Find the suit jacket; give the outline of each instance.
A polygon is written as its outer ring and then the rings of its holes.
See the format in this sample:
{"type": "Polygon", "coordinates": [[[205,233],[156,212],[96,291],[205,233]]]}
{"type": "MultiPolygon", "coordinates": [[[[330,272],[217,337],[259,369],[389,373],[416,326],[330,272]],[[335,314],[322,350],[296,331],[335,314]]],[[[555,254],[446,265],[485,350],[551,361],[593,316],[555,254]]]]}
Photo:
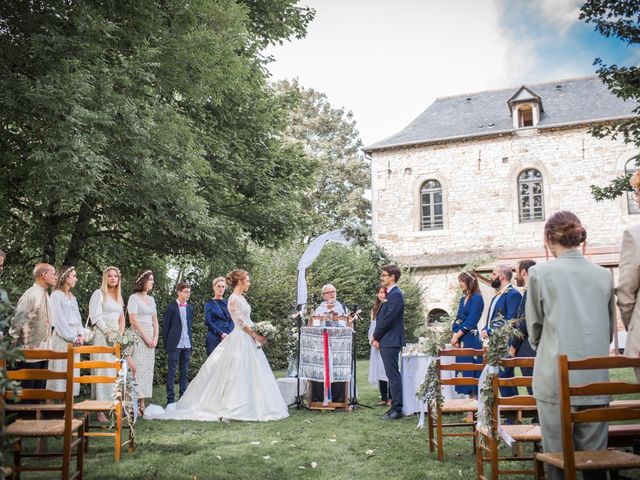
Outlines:
{"type": "Polygon", "coordinates": [[[525,290],[517,312],[517,320],[516,327],[522,335],[522,338],[515,337],[511,339],[511,344],[514,348],[516,357],[536,357],[536,352],[530,344],[528,332],[526,324],[525,307],[527,299],[527,291],[525,290]]]}
{"type": "Polygon", "coordinates": [[[374,339],[379,341],[381,348],[400,348],[405,346],[404,319],[404,296],[400,288],[396,286],[387,294],[386,301],[380,308],[376,320],[376,328],[373,334],[374,339]]]}
{"type": "Polygon", "coordinates": [[[205,321],[208,330],[206,342],[207,344],[207,351],[212,351],[221,341],[222,332],[228,334],[234,329],[234,324],[227,308],[227,299],[218,300],[210,299],[205,302],[204,308],[205,312],[205,321]]]}
{"type": "MultiPolygon", "coordinates": [[[[182,334],[182,323],[179,310],[179,307],[176,301],[172,301],[167,307],[163,317],[162,328],[162,334],[165,347],[165,350],[169,352],[176,350],[182,334]]],[[[187,317],[187,324],[189,339],[193,348],[192,329],[192,323],[194,315],[194,311],[192,306],[188,304],[186,309],[187,317]]]]}
{"type": "MultiPolygon", "coordinates": [[[[577,250],[572,250],[545,264],[537,264],[529,269],[528,294],[525,310],[530,342],[537,350],[533,378],[533,388],[535,399],[558,405],[559,401],[558,355],[565,354],[572,360],[593,356],[605,356],[609,354],[609,347],[616,325],[613,280],[609,271],[590,262],[577,250]]],[[[571,385],[608,381],[608,371],[573,371],[569,381],[571,385]]],[[[594,396],[571,400],[573,405],[603,404],[608,402],[607,396],[594,396]]]]}
{"type": "Polygon", "coordinates": [[[628,332],[625,349],[625,355],[636,356],[640,355],[640,302],[638,302],[638,295],[640,288],[640,225],[635,225],[624,232],[618,275],[618,285],[615,290],[617,298],[617,304],[620,310],[621,318],[628,332]]]}
{"type": "Polygon", "coordinates": [[[499,328],[504,325],[505,322],[517,318],[517,314],[518,308],[521,302],[522,296],[519,291],[511,286],[509,286],[506,291],[492,299],[489,309],[490,318],[488,318],[485,327],[482,328],[490,334],[493,329],[499,328]],[[491,309],[493,304],[493,312],[491,309]]]}

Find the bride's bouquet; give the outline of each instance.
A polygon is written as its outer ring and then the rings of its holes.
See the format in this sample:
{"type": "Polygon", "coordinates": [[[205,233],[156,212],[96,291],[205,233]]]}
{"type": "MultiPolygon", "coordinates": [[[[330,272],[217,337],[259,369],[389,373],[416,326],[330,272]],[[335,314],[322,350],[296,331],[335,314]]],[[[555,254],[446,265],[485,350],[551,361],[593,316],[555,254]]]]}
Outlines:
{"type": "MultiPolygon", "coordinates": [[[[254,329],[256,333],[266,338],[268,338],[276,333],[277,333],[277,329],[271,322],[267,321],[262,321],[254,324],[254,329]]],[[[257,347],[262,348],[262,344],[257,347]]]]}

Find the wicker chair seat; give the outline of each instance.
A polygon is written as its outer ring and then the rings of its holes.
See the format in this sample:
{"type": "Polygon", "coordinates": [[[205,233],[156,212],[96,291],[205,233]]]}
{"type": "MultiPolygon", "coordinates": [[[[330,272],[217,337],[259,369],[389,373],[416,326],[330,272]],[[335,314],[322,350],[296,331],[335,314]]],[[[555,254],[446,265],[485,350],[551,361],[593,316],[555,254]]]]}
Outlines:
{"type": "MultiPolygon", "coordinates": [[[[63,436],[65,423],[64,419],[56,420],[27,420],[19,419],[12,423],[6,427],[6,434],[21,437],[34,437],[57,436],[63,436]]],[[[85,422],[81,419],[72,419],[72,431],[77,431],[85,422]]]]}
{"type": "Polygon", "coordinates": [[[449,413],[472,412],[476,412],[478,408],[477,400],[473,399],[450,399],[443,402],[441,410],[442,413],[449,413]]]}
{"type": "Polygon", "coordinates": [[[18,412],[29,412],[33,411],[50,412],[64,411],[66,405],[62,404],[33,404],[22,403],[18,404],[5,404],[5,411],[18,412]]]}
{"type": "Polygon", "coordinates": [[[73,405],[74,410],[87,411],[108,411],[114,408],[116,402],[109,400],[105,401],[93,400],[86,400],[78,403],[76,403],[73,405]]]}
{"type": "MultiPolygon", "coordinates": [[[[599,450],[597,451],[583,451],[575,452],[575,462],[577,470],[613,470],[633,468],[640,468],[640,455],[636,455],[618,450],[599,450]]],[[[564,469],[564,462],[563,453],[540,453],[536,454],[536,459],[541,460],[554,466],[564,469]]]]}

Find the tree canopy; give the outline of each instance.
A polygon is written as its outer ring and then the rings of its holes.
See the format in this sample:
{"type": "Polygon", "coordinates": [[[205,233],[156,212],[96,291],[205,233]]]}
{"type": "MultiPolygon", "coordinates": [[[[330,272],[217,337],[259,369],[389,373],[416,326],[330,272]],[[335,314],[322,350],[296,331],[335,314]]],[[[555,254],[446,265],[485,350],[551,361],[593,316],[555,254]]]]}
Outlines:
{"type": "MultiPolygon", "coordinates": [[[[581,8],[580,19],[589,24],[593,24],[596,31],[606,37],[616,38],[630,45],[637,45],[640,41],[640,0],[588,0],[581,8]]],[[[640,68],[636,66],[629,66],[607,65],[602,59],[598,58],[593,63],[598,66],[597,73],[613,94],[626,101],[630,100],[639,105],[632,111],[636,114],[640,114],[640,68]]],[[[594,126],[591,130],[592,134],[599,138],[609,137],[614,138],[621,138],[626,143],[631,143],[640,149],[640,117],[616,122],[612,124],[594,126]]],[[[629,190],[628,175],[615,178],[610,185],[604,187],[592,186],[592,193],[596,200],[612,199],[629,190]]],[[[635,156],[636,164],[640,167],[640,156],[635,156]]]]}
{"type": "Polygon", "coordinates": [[[264,45],[303,35],[314,11],[296,6],[294,1],[139,0],[134,2],[45,0],[34,2],[7,0],[0,3],[0,184],[0,230],[10,262],[27,266],[40,259],[53,263],[104,265],[121,258],[125,249],[132,258],[157,254],[227,255],[232,258],[242,255],[247,239],[266,246],[275,244],[301,229],[298,216],[305,203],[304,192],[312,183],[314,167],[299,146],[284,140],[288,104],[268,86],[265,59],[259,52],[264,45]]]}

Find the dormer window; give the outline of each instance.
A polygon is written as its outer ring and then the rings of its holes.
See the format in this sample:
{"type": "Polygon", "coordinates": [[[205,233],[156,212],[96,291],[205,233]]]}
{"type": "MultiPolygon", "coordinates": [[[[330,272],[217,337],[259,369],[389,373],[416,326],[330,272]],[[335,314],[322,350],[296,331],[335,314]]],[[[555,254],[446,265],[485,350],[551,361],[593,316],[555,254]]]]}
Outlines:
{"type": "Polygon", "coordinates": [[[539,123],[543,109],[542,102],[539,96],[523,85],[508,101],[508,104],[513,121],[513,126],[515,129],[535,126],[539,123]]]}

